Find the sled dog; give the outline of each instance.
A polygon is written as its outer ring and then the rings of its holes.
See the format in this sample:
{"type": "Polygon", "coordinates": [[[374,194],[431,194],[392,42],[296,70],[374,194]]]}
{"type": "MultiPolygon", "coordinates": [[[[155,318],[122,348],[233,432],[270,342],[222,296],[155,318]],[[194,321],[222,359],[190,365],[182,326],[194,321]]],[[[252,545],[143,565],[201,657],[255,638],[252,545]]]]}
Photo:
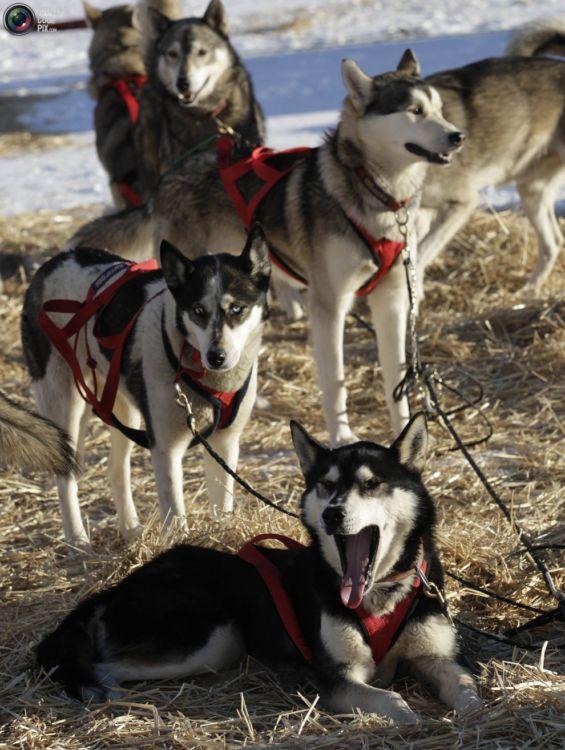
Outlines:
{"type": "Polygon", "coordinates": [[[136,129],[137,148],[141,159],[144,194],[148,196],[158,183],[161,174],[192,153],[193,149],[214,148],[208,142],[217,135],[219,121],[232,128],[241,136],[256,146],[262,143],[264,134],[263,114],[255,98],[251,79],[247,70],[229,40],[226,14],[221,0],[211,0],[203,16],[186,18],[174,21],[150,2],[142,2],[138,11],[142,50],[148,78],[141,95],[139,119],[136,129]]]}
{"type": "Polygon", "coordinates": [[[89,49],[89,63],[91,74],[89,85],[90,94],[95,101],[94,124],[98,157],[107,173],[113,200],[118,209],[136,204],[131,196],[140,194],[141,190],[138,161],[134,139],[134,125],[132,114],[139,105],[139,95],[145,79],[145,68],[139,51],[139,33],[133,23],[134,8],[130,5],[120,5],[102,11],[85,1],[84,6],[87,23],[94,30],[89,49]]]}
{"type": "Polygon", "coordinates": [[[444,578],[434,539],[435,507],[419,476],[426,447],[426,425],[422,414],[413,419],[390,448],[365,441],[331,450],[314,441],[298,423],[290,423],[306,486],[302,498],[302,520],[310,536],[307,548],[287,540],[288,551],[247,543],[239,555],[181,544],[134,571],[117,585],[83,600],[37,648],[38,662],[77,699],[115,697],[122,682],[156,678],[179,679],[205,672],[229,669],[248,654],[275,669],[293,667],[314,681],[326,706],[339,713],[361,710],[404,723],[414,723],[418,717],[399,694],[388,689],[399,666],[429,682],[444,703],[461,713],[481,707],[472,676],[457,664],[456,635],[436,600],[423,595],[416,568],[427,571],[425,575],[441,589],[444,578]],[[277,580],[266,585],[265,569],[277,580]],[[287,612],[275,607],[284,599],[287,612]]]}
{"type": "MultiPolygon", "coordinates": [[[[190,403],[200,431],[233,469],[237,463],[240,435],[249,418],[256,391],[256,364],[263,323],[268,314],[267,297],[270,270],[266,244],[259,228],[252,230],[241,255],[208,255],[191,261],[166,242],[161,246],[161,269],[140,273],[119,288],[78,333],[76,355],[80,369],[92,390],[92,378],[87,372],[94,358],[97,381],[107,380],[114,363],[109,351],[112,338],[120,337],[131,323],[131,330],[123,342],[117,393],[110,420],[111,448],[108,473],[121,533],[128,539],[139,534],[141,528],[132,497],[129,462],[133,443],[128,439],[138,428],[142,416],[145,424],[144,444],[150,449],[162,519],[185,518],[181,459],[192,441],[185,415],[175,402],[175,382],[180,384],[190,403]],[[82,336],[88,337],[88,346],[81,345],[82,336]]],[[[23,349],[40,412],[68,432],[80,455],[90,411],[75,385],[75,370],[63,359],[57,338],[46,335],[45,311],[47,301],[89,300],[94,290],[102,294],[112,279],[117,283],[129,267],[121,258],[104,251],[84,247],[55,256],[39,269],[26,294],[22,322],[23,349]]],[[[65,538],[75,546],[89,545],[80,512],[75,475],[57,479],[65,538]]],[[[206,453],[204,463],[212,512],[224,512],[232,509],[233,482],[206,453]]],[[[49,320],[65,325],[69,314],[54,313],[49,320]]],[[[103,414],[101,400],[98,413],[103,414]]]]}
{"type": "MultiPolygon", "coordinates": [[[[464,135],[442,116],[440,97],[434,88],[419,80],[414,55],[407,50],[396,71],[369,77],[351,60],[342,61],[342,73],[347,92],[339,124],[320,147],[309,150],[285,179],[278,180],[254,213],[263,226],[272,253],[308,285],[308,300],[314,350],[327,425],[333,446],[355,441],[347,416],[343,355],[344,321],[359,289],[367,286],[381,262],[374,257],[373,242],[388,241],[400,244],[403,239],[398,223],[407,206],[414,216],[429,165],[448,165],[463,143],[464,135]]],[[[70,244],[100,244],[131,258],[149,257],[154,252],[156,238],[165,237],[191,258],[215,246],[228,252],[242,243],[246,230],[221,182],[216,158],[209,155],[164,175],[149,205],[114,217],[103,217],[81,228],[70,244]]],[[[396,402],[392,394],[403,373],[408,296],[403,265],[398,257],[367,298],[375,325],[388,405],[395,434],[405,425],[409,415],[407,399],[396,402]]]]}
{"type": "Polygon", "coordinates": [[[565,52],[565,20],[530,27],[516,33],[508,48],[509,57],[487,59],[463,67],[434,74],[425,79],[426,84],[434,87],[442,97],[444,116],[466,133],[466,147],[447,170],[430,170],[423,189],[420,217],[426,224],[420,228],[419,265],[421,274],[464,225],[479,202],[479,191],[490,186],[516,183],[523,208],[537,235],[539,245],[538,258],[526,285],[537,291],[550,274],[564,240],[554,209],[557,189],[565,182],[565,60],[543,58],[540,54],[565,52]]]}

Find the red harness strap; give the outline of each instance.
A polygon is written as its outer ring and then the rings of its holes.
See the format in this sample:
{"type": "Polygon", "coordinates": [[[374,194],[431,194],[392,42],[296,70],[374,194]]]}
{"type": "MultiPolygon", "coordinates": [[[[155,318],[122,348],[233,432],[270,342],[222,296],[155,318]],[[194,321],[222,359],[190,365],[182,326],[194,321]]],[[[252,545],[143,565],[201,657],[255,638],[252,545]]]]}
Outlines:
{"type": "Polygon", "coordinates": [[[254,544],[267,539],[273,539],[282,543],[289,549],[304,549],[303,545],[285,536],[276,534],[260,534],[249,541],[239,550],[238,554],[241,558],[255,567],[265,583],[270,593],[280,618],[287,633],[306,661],[312,661],[312,653],[302,634],[291,599],[282,584],[279,569],[269,560],[263,554],[254,544]]]}
{"type": "MultiPolygon", "coordinates": [[[[312,661],[312,652],[302,634],[291,599],[282,584],[279,569],[260,550],[256,543],[268,539],[280,541],[289,549],[299,550],[306,548],[302,544],[285,536],[274,534],[261,534],[250,540],[239,550],[238,555],[257,569],[269,591],[286,632],[299,650],[306,661],[312,661]]],[[[420,579],[417,575],[410,592],[403,600],[399,602],[391,613],[379,616],[370,614],[361,606],[354,610],[366,635],[375,663],[379,664],[394,643],[401,628],[410,614],[421,585],[420,579]]],[[[427,561],[423,559],[419,568],[425,575],[428,567],[427,561]]]]}
{"type": "Polygon", "coordinates": [[[94,413],[106,423],[120,429],[137,442],[148,448],[147,438],[143,439],[143,431],[124,427],[112,412],[119,384],[123,351],[127,339],[139,315],[146,304],[164,291],[163,289],[144,303],[119,333],[110,336],[100,337],[94,334],[101,346],[113,352],[101,397],[98,399],[96,375],[96,362],[90,355],[86,325],[91,318],[99,315],[105,306],[110,302],[121,287],[140,274],[158,270],[157,260],[153,259],[137,264],[125,261],[111,264],[91,285],[84,301],[57,299],[49,300],[43,304],[38,319],[38,324],[57,349],[72,371],[76,387],[83,399],[92,406],[94,413]],[[76,353],[78,348],[80,336],[82,330],[88,357],[87,364],[92,374],[94,390],[90,389],[86,382],[76,353]],[[56,326],[47,313],[65,313],[73,315],[63,327],[56,326]],[[97,291],[121,270],[120,277],[100,292],[97,291]],[[74,340],[72,345],[68,342],[73,336],[74,340]]]}
{"type": "Polygon", "coordinates": [[[140,107],[138,97],[139,91],[147,82],[147,76],[139,74],[133,74],[131,75],[113,79],[107,83],[107,87],[116,89],[127,108],[131,122],[134,126],[138,120],[140,107]]]}
{"type": "MultiPolygon", "coordinates": [[[[140,89],[147,83],[147,76],[139,74],[132,74],[132,75],[114,79],[108,82],[105,88],[113,88],[118,92],[128,111],[130,121],[133,127],[136,124],[139,117],[140,106],[138,97],[140,89]]],[[[118,185],[120,193],[127,203],[132,206],[136,207],[141,205],[141,197],[133,187],[127,181],[123,180],[118,185]]]]}
{"type": "MultiPolygon", "coordinates": [[[[217,143],[217,161],[222,183],[245,227],[249,231],[256,210],[261,202],[275,185],[292,171],[298,162],[312,150],[309,146],[278,151],[263,147],[255,148],[250,155],[234,163],[231,162],[233,141],[230,135],[220,137],[217,143]],[[251,172],[264,183],[247,203],[236,184],[239,179],[251,172]],[[266,162],[273,157],[288,157],[291,162],[289,166],[279,169],[266,162]]],[[[357,292],[357,296],[365,296],[371,293],[380,279],[385,276],[398,256],[404,248],[404,243],[392,241],[385,238],[376,239],[361,225],[345,212],[346,217],[354,230],[369,250],[378,270],[357,292]]],[[[303,285],[308,286],[308,281],[294,270],[270,247],[271,261],[286,274],[303,285]]],[[[405,204],[396,204],[389,210],[397,210],[405,204]]]]}

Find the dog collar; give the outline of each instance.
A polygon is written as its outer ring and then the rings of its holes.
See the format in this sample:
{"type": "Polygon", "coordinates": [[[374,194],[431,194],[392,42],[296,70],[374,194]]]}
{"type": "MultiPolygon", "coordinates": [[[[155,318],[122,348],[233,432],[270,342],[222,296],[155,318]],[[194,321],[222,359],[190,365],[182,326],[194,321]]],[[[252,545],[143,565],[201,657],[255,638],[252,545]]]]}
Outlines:
{"type": "Polygon", "coordinates": [[[407,206],[412,202],[413,198],[409,198],[401,201],[398,201],[380,186],[374,178],[366,170],[363,166],[359,166],[354,171],[356,175],[366,189],[390,210],[396,213],[407,206]]]}

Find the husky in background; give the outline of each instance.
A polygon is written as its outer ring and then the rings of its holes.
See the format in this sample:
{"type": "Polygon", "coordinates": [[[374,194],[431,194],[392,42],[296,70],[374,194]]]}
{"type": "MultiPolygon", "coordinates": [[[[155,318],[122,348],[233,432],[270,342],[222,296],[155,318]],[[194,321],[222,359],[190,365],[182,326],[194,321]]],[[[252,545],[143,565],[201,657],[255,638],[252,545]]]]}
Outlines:
{"type": "MultiPolygon", "coordinates": [[[[375,275],[375,259],[353,225],[352,219],[373,237],[399,242],[402,238],[390,201],[409,201],[411,214],[417,214],[419,196],[430,165],[447,165],[463,143],[463,134],[442,116],[440,95],[417,76],[417,63],[409,50],[400,61],[397,71],[369,77],[350,59],[341,64],[347,93],[338,127],[330,133],[322,146],[311,150],[286,179],[277,182],[256,211],[269,243],[286,264],[308,281],[308,299],[314,350],[327,425],[333,446],[355,441],[347,416],[343,353],[344,318],[353,303],[357,290],[375,275]],[[366,179],[358,177],[361,169],[366,179]]],[[[164,174],[149,206],[111,217],[102,217],[81,229],[70,243],[107,247],[127,257],[149,257],[163,236],[191,258],[216,247],[228,252],[242,243],[246,232],[220,179],[215,154],[164,174]]],[[[409,303],[403,264],[397,261],[367,297],[376,331],[388,405],[395,435],[402,429],[409,417],[408,399],[394,400],[393,391],[402,377],[405,360],[405,336],[409,303]]]]}
{"type": "Polygon", "coordinates": [[[550,273],[564,241],[554,208],[557,189],[565,182],[565,60],[543,59],[539,54],[565,52],[565,20],[533,26],[518,32],[510,41],[507,52],[511,57],[487,59],[461,68],[433,74],[425,79],[426,84],[434,87],[442,97],[444,116],[464,131],[467,137],[465,149],[456,157],[448,170],[430,170],[424,186],[420,214],[419,266],[421,275],[465,223],[479,202],[479,191],[490,186],[515,182],[526,214],[538,235],[539,255],[526,285],[535,291],[539,289],[550,273]]]}
{"type": "Polygon", "coordinates": [[[138,159],[135,148],[133,123],[127,106],[116,87],[117,81],[124,81],[135,100],[139,101],[140,87],[135,82],[145,75],[145,68],[139,51],[139,33],[133,23],[134,6],[130,5],[119,5],[102,11],[84,1],[84,9],[88,25],[92,28],[93,34],[89,49],[89,62],[91,73],[89,88],[92,97],[96,102],[94,114],[97,154],[108,175],[113,201],[118,209],[133,205],[124,186],[128,186],[138,195],[141,190],[138,159]]]}
{"type": "Polygon", "coordinates": [[[301,632],[312,654],[309,670],[282,623],[269,593],[256,569],[237,555],[181,544],[131,573],[118,584],[83,601],[37,648],[38,663],[73,696],[85,700],[118,696],[121,682],[151,679],[177,679],[230,668],[248,655],[275,669],[293,667],[314,681],[326,707],[341,714],[362,710],[402,724],[414,724],[418,717],[399,694],[388,689],[399,666],[429,683],[442,701],[462,714],[482,706],[472,677],[457,662],[456,634],[434,599],[419,595],[394,644],[377,664],[363,633],[357,608],[378,617],[391,612],[411,593],[422,556],[429,562],[428,576],[441,590],[444,578],[435,543],[435,508],[419,476],[426,446],[425,420],[419,415],[390,448],[366,441],[331,451],[315,441],[297,423],[291,423],[294,442],[307,486],[302,497],[302,519],[310,538],[309,546],[300,550],[261,549],[265,557],[278,568],[301,632]]]}
{"type": "Polygon", "coordinates": [[[218,118],[251,143],[258,145],[263,142],[264,132],[263,114],[254,96],[251,79],[244,65],[229,41],[226,14],[221,0],[211,0],[203,16],[187,18],[175,21],[151,3],[141,3],[139,10],[143,57],[147,71],[148,81],[142,92],[139,120],[136,131],[138,153],[142,162],[142,178],[146,198],[156,186],[161,175],[197,147],[218,133],[218,118]]]}
{"type": "Polygon", "coordinates": [[[46,471],[65,476],[76,470],[74,452],[66,432],[49,420],[44,418],[15,402],[0,391],[0,465],[13,467],[30,471],[46,471]]]}
{"type": "MultiPolygon", "coordinates": [[[[242,255],[209,255],[192,262],[164,241],[161,252],[162,270],[144,272],[123,285],[94,319],[89,318],[85,332],[90,346],[76,348],[82,372],[87,374],[87,358],[94,358],[99,380],[107,379],[110,354],[101,342],[105,337],[118,335],[139,310],[138,316],[124,347],[119,387],[113,413],[122,424],[137,430],[142,416],[155,474],[161,515],[165,522],[184,517],[182,458],[192,441],[185,415],[175,402],[174,383],[182,383],[199,428],[232,469],[237,465],[240,435],[248,420],[255,398],[258,354],[263,323],[268,313],[266,300],[270,270],[266,244],[259,228],[250,233],[242,255]],[[226,394],[235,396],[231,412],[223,414],[217,401],[226,394]]],[[[101,250],[82,248],[55,256],[38,270],[27,291],[22,320],[23,349],[40,412],[68,431],[74,447],[81,453],[90,412],[74,384],[73,372],[37,323],[43,303],[54,298],[85,300],[92,285],[98,287],[100,277],[125,269],[123,259],[101,250]]],[[[133,501],[130,478],[130,458],[133,444],[122,430],[112,426],[109,477],[122,535],[128,539],[139,535],[141,527],[133,501]]],[[[88,549],[89,541],[80,513],[76,477],[60,477],[57,483],[67,542],[88,549]]],[[[211,508],[214,513],[232,510],[234,481],[206,453],[204,459],[211,508]]],[[[61,325],[69,321],[67,314],[55,313],[61,325]]]]}

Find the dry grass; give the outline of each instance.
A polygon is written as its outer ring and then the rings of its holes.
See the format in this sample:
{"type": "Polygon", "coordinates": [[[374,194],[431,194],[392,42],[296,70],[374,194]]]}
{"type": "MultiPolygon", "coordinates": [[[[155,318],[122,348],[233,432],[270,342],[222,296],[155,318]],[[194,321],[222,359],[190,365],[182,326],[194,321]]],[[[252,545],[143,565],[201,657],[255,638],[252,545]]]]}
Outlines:
{"type": "MultiPolygon", "coordinates": [[[[0,711],[5,725],[0,729],[0,747],[45,750],[92,748],[234,748],[244,746],[290,748],[491,748],[562,748],[565,741],[565,632],[557,623],[536,632],[546,650],[527,653],[466,635],[466,648],[476,662],[486,711],[465,723],[455,719],[424,688],[413,682],[400,683],[399,689],[425,718],[422,726],[400,732],[372,716],[335,717],[319,709],[312,685],[281,684],[259,664],[248,664],[230,673],[181,682],[135,685],[128,699],[111,705],[80,706],[66,700],[56,686],[32,670],[32,646],[82,597],[119,578],[173,541],[160,535],[154,482],[146,454],[135,448],[133,474],[135,498],[147,527],[143,539],[128,547],[118,540],[106,479],[107,437],[102,427],[93,423],[80,495],[98,556],[86,559],[74,557],[61,541],[61,526],[52,479],[3,473],[0,494],[1,583],[4,602],[0,617],[0,711]]],[[[565,399],[563,313],[564,264],[562,258],[542,298],[521,298],[517,290],[533,260],[535,242],[527,221],[505,212],[506,235],[491,215],[479,213],[431,273],[421,326],[424,358],[441,366],[460,365],[485,385],[485,409],[496,428],[489,443],[475,450],[476,456],[521,523],[541,543],[563,543],[563,404],[565,399]]],[[[439,539],[446,567],[511,597],[540,607],[552,606],[537,572],[519,550],[516,539],[457,453],[448,453],[449,439],[437,424],[432,425],[434,448],[425,477],[440,509],[439,539]]],[[[254,486],[295,508],[300,490],[299,475],[289,447],[288,417],[298,418],[323,438],[322,419],[305,324],[288,325],[276,312],[268,325],[261,361],[261,390],[271,403],[271,411],[256,413],[243,440],[241,470],[254,486]]],[[[234,550],[252,534],[268,529],[300,535],[299,525],[239,493],[235,516],[218,525],[208,518],[199,456],[195,453],[186,458],[186,496],[191,525],[190,541],[234,550]]],[[[351,322],[345,335],[352,422],[357,434],[382,441],[388,438],[388,425],[371,336],[351,322]]],[[[29,379],[24,371],[18,332],[23,287],[14,285],[2,299],[0,309],[1,388],[29,405],[29,379]]],[[[5,249],[50,253],[87,214],[73,211],[57,221],[49,214],[15,218],[2,231],[5,249]]],[[[448,595],[453,609],[466,621],[495,632],[524,622],[524,613],[451,584],[448,595]]],[[[552,551],[545,555],[560,584],[564,583],[562,555],[552,551]]],[[[458,421],[465,435],[474,436],[481,423],[467,415],[458,421]]],[[[464,379],[455,372],[453,379],[464,386],[464,379]]]]}

